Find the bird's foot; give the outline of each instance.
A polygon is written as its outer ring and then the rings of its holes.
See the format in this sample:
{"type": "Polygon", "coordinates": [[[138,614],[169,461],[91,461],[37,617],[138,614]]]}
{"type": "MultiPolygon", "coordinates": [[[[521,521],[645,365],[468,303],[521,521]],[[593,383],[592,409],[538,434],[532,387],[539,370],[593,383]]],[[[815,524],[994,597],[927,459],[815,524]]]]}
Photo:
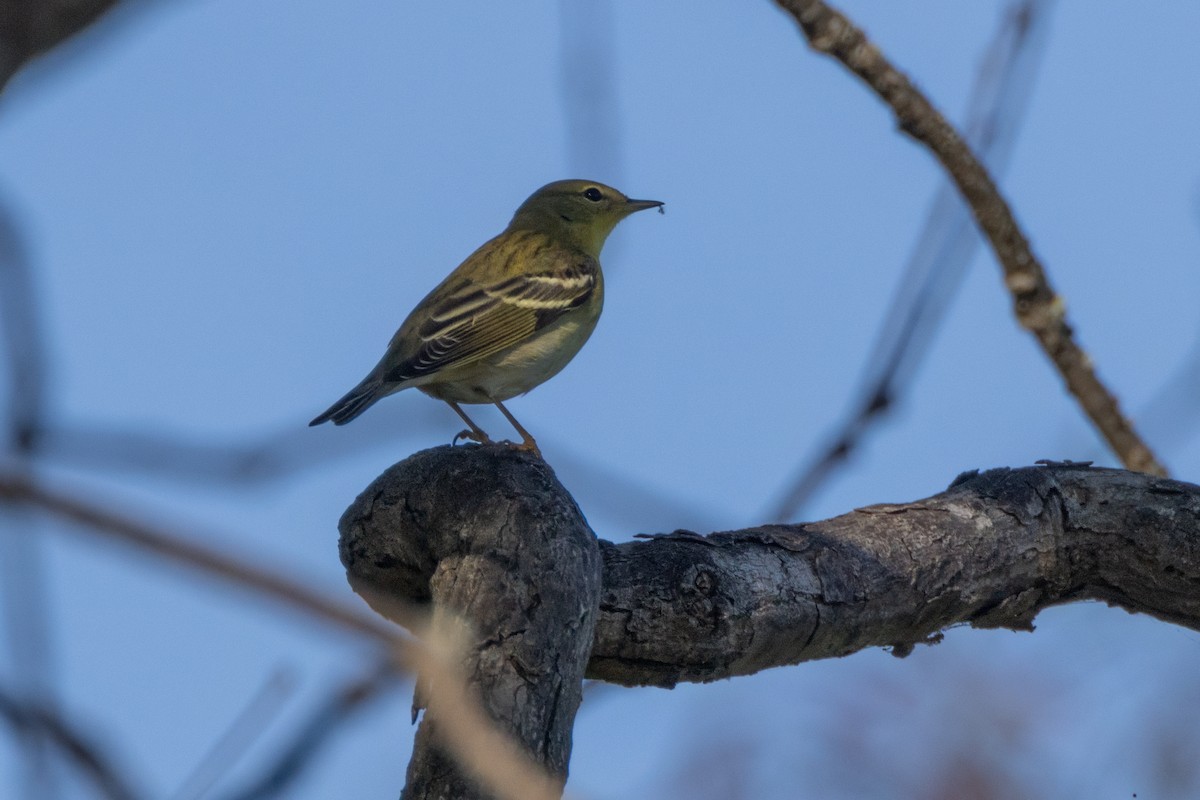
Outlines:
{"type": "Polygon", "coordinates": [[[492,440],[487,435],[481,431],[476,431],[469,429],[465,429],[456,435],[452,441],[452,446],[457,445],[460,439],[476,442],[481,445],[491,444],[492,440]]]}
{"type": "Polygon", "coordinates": [[[540,450],[535,440],[530,437],[520,443],[515,443],[507,440],[503,443],[513,449],[524,452],[528,452],[534,455],[540,459],[544,459],[540,450]]]}

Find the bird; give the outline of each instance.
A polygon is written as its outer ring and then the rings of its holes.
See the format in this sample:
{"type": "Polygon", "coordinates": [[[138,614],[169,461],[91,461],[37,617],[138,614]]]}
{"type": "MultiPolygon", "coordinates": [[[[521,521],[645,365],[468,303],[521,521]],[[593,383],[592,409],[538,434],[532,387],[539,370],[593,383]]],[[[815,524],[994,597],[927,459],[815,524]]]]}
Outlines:
{"type": "Polygon", "coordinates": [[[557,374],[579,352],[594,330],[603,306],[604,284],[599,257],[607,237],[621,220],[638,211],[665,206],[661,201],[630,199],[614,188],[595,181],[573,179],[553,182],[541,187],[520,205],[506,229],[473,252],[414,308],[392,338],[382,358],[360,383],[308,424],[314,426],[330,421],[339,426],[350,422],[383,397],[413,387],[448,404],[468,427],[455,437],[489,445],[493,440],[462,410],[461,404],[490,404],[496,406],[523,440],[515,447],[541,455],[535,439],[506,408],[503,401],[525,393],[557,374]]]}

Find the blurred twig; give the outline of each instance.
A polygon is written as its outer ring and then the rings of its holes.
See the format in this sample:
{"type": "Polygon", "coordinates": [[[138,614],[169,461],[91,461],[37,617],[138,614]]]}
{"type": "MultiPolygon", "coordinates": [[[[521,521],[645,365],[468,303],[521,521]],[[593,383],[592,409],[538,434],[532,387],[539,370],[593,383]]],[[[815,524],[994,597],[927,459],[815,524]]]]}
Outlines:
{"type": "MultiPolygon", "coordinates": [[[[394,450],[410,441],[414,432],[434,430],[447,419],[445,407],[420,398],[420,402],[384,404],[351,427],[315,431],[296,424],[276,433],[240,438],[249,444],[185,438],[169,431],[123,428],[95,423],[66,424],[52,420],[45,425],[39,438],[42,461],[78,468],[152,476],[194,487],[205,482],[225,489],[256,489],[271,481],[281,481],[349,457],[385,447],[394,450]]],[[[605,466],[544,435],[546,450],[556,452],[555,467],[568,483],[587,487],[579,497],[620,498],[620,502],[599,503],[616,529],[625,530],[640,526],[706,529],[732,526],[732,521],[721,522],[721,512],[694,500],[671,495],[666,489],[634,480],[627,472],[605,466]]]]}
{"type": "Polygon", "coordinates": [[[274,718],[278,715],[287,696],[293,692],[295,681],[290,672],[280,669],[272,673],[250,702],[237,716],[226,733],[211,746],[208,752],[174,795],[174,800],[196,800],[204,795],[220,777],[229,771],[274,718]]]}
{"type": "Polygon", "coordinates": [[[139,795],[111,762],[97,743],[69,724],[60,716],[36,705],[22,702],[0,687],[0,717],[16,730],[36,730],[41,737],[50,742],[72,762],[78,767],[102,795],[113,800],[135,800],[139,795]]]}
{"type": "Polygon", "coordinates": [[[169,430],[120,427],[103,423],[68,424],[52,423],[43,430],[44,457],[54,462],[79,467],[154,476],[191,485],[210,483],[226,487],[258,488],[264,483],[283,479],[380,446],[395,447],[415,430],[433,429],[442,410],[434,403],[421,403],[415,411],[406,407],[403,414],[381,408],[375,420],[366,417],[359,425],[328,431],[312,431],[298,422],[276,432],[253,436],[240,436],[238,442],[184,437],[169,430]]]}
{"type": "MultiPolygon", "coordinates": [[[[3,596],[4,631],[15,680],[22,695],[37,703],[40,708],[53,709],[57,704],[55,681],[57,673],[51,626],[51,603],[47,583],[46,552],[35,530],[38,521],[23,509],[0,508],[0,592],[3,596]]],[[[44,727],[31,726],[18,729],[21,752],[20,760],[22,792],[25,796],[49,799],[58,796],[57,777],[51,758],[53,743],[46,738],[44,727]]],[[[29,459],[21,459],[18,468],[27,476],[32,474],[29,459]]]]}
{"type": "Polygon", "coordinates": [[[419,633],[420,641],[409,639],[330,598],[314,592],[283,575],[251,565],[115,513],[49,490],[18,476],[0,474],[0,501],[30,505],[82,526],[84,530],[126,543],[283,603],[310,616],[365,635],[385,645],[396,667],[438,677],[430,683],[430,706],[438,705],[441,734],[449,751],[498,796],[512,800],[536,800],[560,796],[546,793],[556,783],[509,736],[499,731],[487,717],[459,666],[460,637],[447,631],[420,624],[423,610],[404,606],[393,598],[373,600],[396,608],[391,618],[405,620],[413,631],[419,633]]]}
{"type": "Polygon", "coordinates": [[[130,518],[63,494],[50,491],[22,477],[0,473],[0,500],[33,506],[65,520],[77,523],[86,531],[148,551],[181,565],[218,578],[301,611],[309,616],[368,636],[392,648],[404,648],[408,643],[391,628],[333,599],[315,592],[279,573],[251,565],[220,552],[170,534],[130,518]]]}
{"type": "Polygon", "coordinates": [[[1033,333],[1090,419],[1126,468],[1162,476],[1166,472],[1120,410],[1116,399],[1097,376],[1090,360],[1076,342],[1065,315],[1065,303],[1054,291],[1007,204],[984,167],[953,128],[903,74],[899,72],[848,18],[819,0],[776,0],[796,21],[813,49],[836,58],[866,83],[892,108],[901,130],[926,145],[939,160],[963,195],[1002,266],[1019,323],[1033,333]]]}
{"type": "MultiPolygon", "coordinates": [[[[21,468],[31,471],[37,436],[44,421],[46,360],[30,266],[6,208],[0,208],[0,311],[9,365],[9,422],[4,432],[21,468]]],[[[7,628],[19,677],[39,701],[50,706],[52,678],[48,596],[42,578],[45,572],[37,538],[12,529],[0,543],[7,628]]],[[[0,0],[0,92],[23,65],[84,29],[111,8],[117,0],[0,0]]],[[[22,736],[26,794],[47,798],[57,794],[40,729],[34,727],[32,736],[22,736]]],[[[27,522],[14,513],[7,520],[22,528],[27,522]]]]}
{"type": "MultiPolygon", "coordinates": [[[[909,387],[981,241],[959,193],[950,184],[943,184],[936,194],[916,246],[909,259],[859,385],[858,394],[846,418],[790,484],[790,488],[769,517],[782,520],[794,518],[807,501],[860,444],[869,431],[898,403],[909,387]]],[[[1006,9],[976,78],[967,114],[966,140],[995,173],[1006,169],[1027,104],[1048,29],[1051,0],[1016,0],[1006,9]]]]}
{"type": "Polygon", "coordinates": [[[395,685],[398,677],[394,664],[389,660],[382,660],[367,675],[359,677],[335,690],[310,716],[307,722],[300,724],[290,743],[277,758],[272,761],[259,778],[251,782],[246,788],[229,795],[229,800],[263,800],[282,796],[314,762],[316,753],[326,745],[370,702],[382,696],[385,691],[395,685]]]}
{"type": "Polygon", "coordinates": [[[31,262],[27,250],[7,205],[0,203],[0,323],[8,380],[8,419],[5,425],[9,450],[28,453],[34,449],[37,436],[43,425],[46,393],[46,350],[31,262]]]}
{"type": "Polygon", "coordinates": [[[1158,391],[1135,415],[1141,422],[1150,437],[1164,442],[1164,449],[1170,451],[1195,435],[1200,407],[1200,335],[1198,335],[1170,378],[1160,387],[1158,391]]]}
{"type": "MultiPolygon", "coordinates": [[[[32,477],[46,415],[48,359],[31,258],[9,207],[0,201],[0,340],[8,367],[7,412],[0,452],[12,453],[14,465],[28,480],[32,477]]],[[[5,634],[21,692],[45,708],[54,708],[54,664],[50,617],[51,604],[46,585],[45,555],[38,537],[28,535],[36,520],[14,508],[2,514],[6,530],[0,530],[0,592],[3,596],[5,634]]],[[[48,799],[58,794],[48,741],[37,726],[20,729],[23,793],[48,799]]]]}
{"type": "MultiPolygon", "coordinates": [[[[1144,427],[1151,439],[1164,441],[1164,447],[1171,445],[1177,446],[1194,435],[1197,421],[1200,416],[1200,331],[1198,331],[1189,350],[1174,373],[1135,416],[1144,427]]],[[[1193,208],[1194,220],[1200,228],[1200,191],[1193,196],[1193,208]]]]}
{"type": "Polygon", "coordinates": [[[487,718],[475,693],[464,690],[468,685],[462,670],[461,654],[465,650],[467,638],[465,627],[450,614],[436,615],[436,622],[422,632],[421,639],[426,645],[415,659],[419,674],[435,676],[424,684],[431,712],[436,712],[439,723],[438,731],[460,764],[479,781],[505,800],[559,800],[563,795],[559,782],[543,770],[512,737],[501,733],[487,718]]]}
{"type": "Polygon", "coordinates": [[[560,68],[560,88],[564,111],[569,168],[577,176],[595,176],[617,185],[621,183],[620,119],[613,67],[618,61],[614,46],[614,9],[611,0],[592,0],[586,3],[562,0],[559,4],[560,38],[559,58],[560,68]]]}

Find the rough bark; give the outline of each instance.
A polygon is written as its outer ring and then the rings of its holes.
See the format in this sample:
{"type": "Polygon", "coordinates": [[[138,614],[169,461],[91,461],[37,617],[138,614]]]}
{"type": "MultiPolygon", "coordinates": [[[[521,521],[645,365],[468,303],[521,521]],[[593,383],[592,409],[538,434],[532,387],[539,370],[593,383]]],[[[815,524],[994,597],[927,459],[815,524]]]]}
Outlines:
{"type": "MultiPolygon", "coordinates": [[[[601,576],[598,544],[577,506],[543,461],[505,446],[444,448],[420,452],[383,473],[350,507],[341,520],[341,554],[353,586],[387,616],[394,612],[387,599],[432,604],[435,614],[450,612],[471,623],[476,635],[469,643],[463,670],[500,729],[511,733],[542,766],[565,783],[574,717],[581,700],[582,678],[594,637],[601,576]]],[[[418,731],[403,798],[412,799],[491,797],[471,777],[463,773],[438,742],[438,708],[429,708],[418,731]]]]}
{"type": "MultiPolygon", "coordinates": [[[[587,676],[628,685],[670,686],[681,681],[708,681],[813,659],[840,656],[871,646],[893,646],[900,655],[954,623],[1028,630],[1041,608],[1089,598],[1200,630],[1200,486],[1123,470],[1053,465],[964,474],[945,492],[912,503],[872,505],[822,522],[759,527],[702,536],[684,530],[619,545],[600,541],[604,583],[587,676]]],[[[390,492],[374,504],[376,515],[355,520],[356,549],[342,548],[352,581],[365,577],[408,601],[429,600],[428,582],[438,568],[432,557],[423,562],[388,555],[403,544],[404,530],[379,509],[420,491],[424,508],[465,510],[497,499],[478,496],[481,478],[500,457],[508,468],[508,501],[520,505],[535,502],[573,508],[572,500],[537,459],[486,448],[465,447],[420,453],[426,476],[419,485],[403,486],[398,467],[385,474],[368,492],[390,492]]],[[[422,527],[428,537],[440,523],[431,519],[422,527]]],[[[467,537],[468,529],[455,521],[452,532],[467,537]]]]}
{"type": "MultiPolygon", "coordinates": [[[[1200,486],[1144,474],[1070,464],[964,473],[944,492],[913,503],[872,505],[825,521],[700,535],[685,530],[620,544],[599,541],[602,589],[595,540],[572,499],[543,461],[501,445],[425,450],[387,471],[342,517],[342,557],[352,584],[365,595],[450,607],[471,619],[480,634],[468,667],[492,715],[549,767],[564,777],[583,664],[589,677],[625,685],[672,686],[681,681],[709,681],[882,645],[903,656],[916,644],[936,642],[940,631],[953,624],[1030,630],[1036,613],[1051,605],[1090,598],[1200,630],[1200,486]]],[[[407,797],[472,797],[466,783],[440,782],[455,769],[432,745],[428,719],[418,735],[407,797]]]]}
{"type": "Polygon", "coordinates": [[[1048,466],[964,474],[946,492],[913,503],[873,505],[822,522],[757,528],[702,536],[682,531],[643,542],[601,545],[605,568],[601,611],[588,676],[622,684],[671,686],[680,681],[708,681],[807,660],[839,656],[872,646],[891,646],[897,655],[907,654],[915,644],[937,640],[940,631],[955,624],[1028,630],[1040,609],[1070,601],[1094,599],[1200,630],[1200,486],[1137,473],[1080,466],[1048,466]]]}

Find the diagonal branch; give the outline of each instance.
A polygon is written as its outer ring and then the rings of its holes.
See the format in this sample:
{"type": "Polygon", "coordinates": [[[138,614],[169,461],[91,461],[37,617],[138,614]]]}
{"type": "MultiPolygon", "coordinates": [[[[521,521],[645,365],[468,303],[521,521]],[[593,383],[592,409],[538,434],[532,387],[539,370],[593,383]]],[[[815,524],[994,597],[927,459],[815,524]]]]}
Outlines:
{"type": "MultiPolygon", "coordinates": [[[[879,332],[849,413],[794,478],[769,517],[782,522],[795,518],[806,503],[863,442],[869,432],[904,398],[981,241],[962,198],[951,184],[944,182],[937,192],[879,332]]],[[[966,140],[992,170],[1003,171],[1009,162],[1047,36],[1051,0],[1015,0],[1007,8],[977,76],[965,122],[966,140]]]]}
{"type": "Polygon", "coordinates": [[[0,688],[0,718],[17,730],[36,730],[66,756],[95,787],[99,795],[114,800],[133,800],[141,796],[121,773],[96,739],[80,731],[60,715],[33,703],[24,702],[13,696],[5,688],[0,688]]]}
{"type": "Polygon", "coordinates": [[[128,517],[48,489],[21,476],[0,474],[0,500],[36,507],[121,543],[133,546],[240,587],[249,589],[324,622],[363,634],[391,648],[402,650],[408,643],[389,627],[337,601],[312,590],[280,573],[242,561],[211,548],[189,541],[128,517]]]}
{"type": "Polygon", "coordinates": [[[966,200],[1002,267],[1019,323],[1034,335],[1095,427],[1126,468],[1163,476],[1167,473],[1121,411],[1116,398],[1098,378],[1089,357],[1075,341],[1062,298],[1055,293],[1010,209],[984,167],[955,130],[903,73],[899,72],[849,19],[820,0],[775,0],[797,22],[813,49],[836,58],[874,90],[891,108],[901,129],[929,148],[944,167],[966,200]]]}
{"type": "Polygon", "coordinates": [[[289,744],[252,783],[228,796],[228,800],[266,800],[287,795],[301,776],[315,765],[320,751],[332,742],[362,710],[384,695],[385,691],[396,685],[398,676],[394,664],[386,660],[377,663],[367,674],[336,688],[310,715],[307,720],[297,726],[289,744]]]}

